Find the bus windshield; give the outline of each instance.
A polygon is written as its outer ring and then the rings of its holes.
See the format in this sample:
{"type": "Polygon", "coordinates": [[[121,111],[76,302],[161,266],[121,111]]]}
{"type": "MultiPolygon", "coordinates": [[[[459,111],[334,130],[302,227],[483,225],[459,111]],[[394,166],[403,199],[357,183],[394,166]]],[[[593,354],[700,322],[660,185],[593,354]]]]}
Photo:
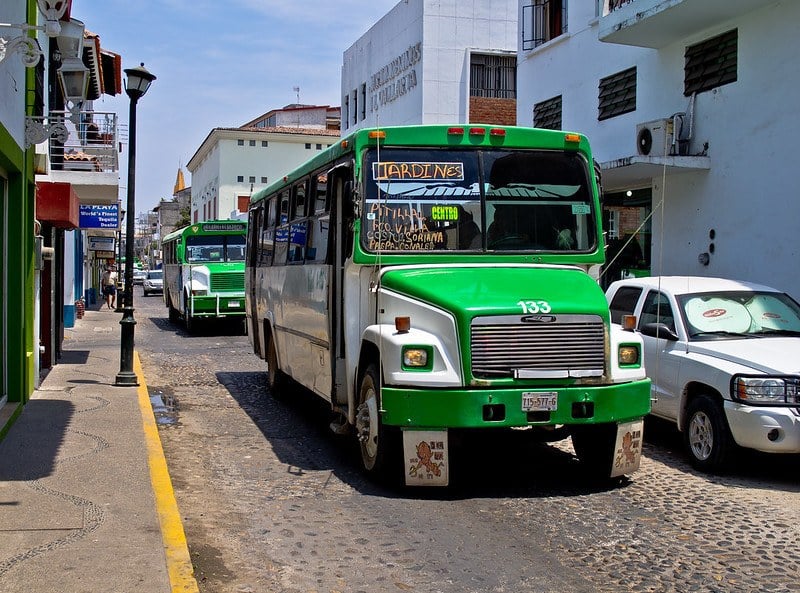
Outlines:
{"type": "Polygon", "coordinates": [[[449,150],[384,148],[380,150],[380,162],[377,150],[370,150],[366,159],[365,209],[362,216],[363,246],[370,251],[399,252],[483,251],[590,252],[596,247],[596,215],[585,158],[575,152],[533,150],[449,150]]]}
{"type": "Polygon", "coordinates": [[[201,235],[186,237],[186,262],[191,263],[228,262],[237,262],[245,260],[246,237],[244,235],[228,236],[201,235]]]}

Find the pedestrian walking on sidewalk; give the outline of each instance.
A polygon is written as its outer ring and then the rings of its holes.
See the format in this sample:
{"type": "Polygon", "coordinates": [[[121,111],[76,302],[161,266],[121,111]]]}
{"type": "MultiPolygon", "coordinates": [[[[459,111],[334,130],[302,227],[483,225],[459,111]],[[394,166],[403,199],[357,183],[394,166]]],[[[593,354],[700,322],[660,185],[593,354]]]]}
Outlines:
{"type": "Polygon", "coordinates": [[[102,294],[104,295],[107,306],[110,309],[115,308],[117,273],[113,266],[108,266],[101,276],[101,280],[102,294]]]}

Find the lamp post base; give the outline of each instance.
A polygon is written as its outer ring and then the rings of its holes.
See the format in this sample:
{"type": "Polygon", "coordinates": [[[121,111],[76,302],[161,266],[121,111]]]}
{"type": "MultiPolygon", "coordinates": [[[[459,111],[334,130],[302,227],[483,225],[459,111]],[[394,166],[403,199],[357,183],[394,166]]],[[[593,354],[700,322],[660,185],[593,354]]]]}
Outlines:
{"type": "Polygon", "coordinates": [[[138,379],[136,374],[132,372],[121,372],[116,375],[114,386],[139,386],[138,379]]]}
{"type": "Polygon", "coordinates": [[[120,370],[116,377],[115,385],[120,386],[139,386],[138,378],[133,369],[134,339],[134,331],[136,323],[133,313],[134,309],[129,304],[128,298],[123,309],[123,317],[120,322],[121,332],[120,370]]]}

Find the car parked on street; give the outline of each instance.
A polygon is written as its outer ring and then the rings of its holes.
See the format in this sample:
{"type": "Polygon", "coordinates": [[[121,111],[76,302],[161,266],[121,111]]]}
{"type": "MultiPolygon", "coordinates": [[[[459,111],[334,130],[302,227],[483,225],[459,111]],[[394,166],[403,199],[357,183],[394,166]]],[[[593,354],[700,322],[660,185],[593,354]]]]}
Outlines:
{"type": "Polygon", "coordinates": [[[144,297],[154,293],[161,294],[163,293],[163,270],[150,270],[146,273],[146,277],[143,281],[143,289],[144,297]]]}
{"type": "Polygon", "coordinates": [[[133,274],[133,285],[142,285],[144,280],[147,275],[147,270],[139,269],[134,269],[133,274]]]}
{"type": "Polygon", "coordinates": [[[676,423],[692,464],[699,469],[711,472],[724,470],[734,459],[737,446],[772,453],[800,453],[800,305],[784,292],[764,285],[718,278],[664,276],[617,280],[606,291],[613,323],[622,323],[624,315],[636,315],[636,328],[643,338],[645,370],[652,381],[652,414],[676,423]]]}

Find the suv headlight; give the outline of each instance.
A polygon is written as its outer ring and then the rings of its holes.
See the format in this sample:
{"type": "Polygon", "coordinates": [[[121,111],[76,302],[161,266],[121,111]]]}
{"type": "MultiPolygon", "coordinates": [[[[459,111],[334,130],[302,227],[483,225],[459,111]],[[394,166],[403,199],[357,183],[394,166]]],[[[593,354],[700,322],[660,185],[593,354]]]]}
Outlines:
{"type": "Polygon", "coordinates": [[[737,375],[733,377],[731,384],[731,396],[734,401],[752,405],[800,405],[800,400],[798,396],[798,384],[800,384],[800,378],[787,376],[769,377],[761,376],[757,377],[737,375]]]}

